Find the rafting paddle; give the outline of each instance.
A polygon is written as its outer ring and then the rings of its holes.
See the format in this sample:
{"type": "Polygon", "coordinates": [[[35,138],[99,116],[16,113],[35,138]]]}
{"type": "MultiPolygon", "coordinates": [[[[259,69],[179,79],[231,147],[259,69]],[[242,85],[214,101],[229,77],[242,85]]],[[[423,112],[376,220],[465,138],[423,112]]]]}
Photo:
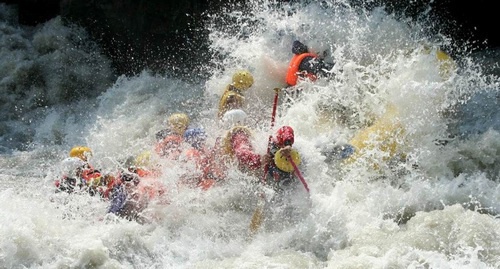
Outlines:
{"type": "Polygon", "coordinates": [[[288,158],[289,162],[290,162],[294,169],[294,171],[299,179],[300,179],[306,190],[309,194],[309,189],[307,184],[305,180],[300,171],[295,163],[292,158],[288,158]]]}
{"type": "MultiPolygon", "coordinates": [[[[260,227],[263,221],[263,217],[265,202],[265,198],[263,193],[259,194],[259,199],[256,210],[254,212],[250,224],[250,231],[252,235],[255,234],[260,227]]],[[[274,88],[275,93],[274,97],[272,113],[271,120],[271,131],[274,126],[276,114],[279,93],[281,89],[279,88],[274,88]]],[[[262,183],[265,184],[266,182],[266,177],[268,172],[269,166],[268,164],[265,164],[264,169],[264,174],[262,179],[262,183]]],[[[269,154],[271,149],[272,135],[270,135],[268,141],[267,154],[269,154]]]]}

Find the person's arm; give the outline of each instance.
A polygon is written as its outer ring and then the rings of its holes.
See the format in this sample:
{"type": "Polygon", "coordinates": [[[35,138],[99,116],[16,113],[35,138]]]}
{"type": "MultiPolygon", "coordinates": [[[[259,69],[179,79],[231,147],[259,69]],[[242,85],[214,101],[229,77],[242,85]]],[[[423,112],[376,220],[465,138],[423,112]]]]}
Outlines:
{"type": "Polygon", "coordinates": [[[329,71],[334,67],[334,63],[328,63],[321,59],[312,57],[305,57],[304,59],[299,66],[299,70],[301,71],[305,71],[316,75],[327,76],[329,75],[329,71]]]}
{"type": "Polygon", "coordinates": [[[261,160],[261,156],[253,151],[253,146],[252,148],[251,142],[249,138],[244,132],[238,132],[233,135],[232,144],[235,154],[235,155],[239,162],[247,166],[251,169],[258,169],[262,166],[261,160]]]}
{"type": "Polygon", "coordinates": [[[111,196],[111,204],[108,213],[119,214],[123,207],[126,201],[127,197],[127,195],[125,189],[123,185],[118,185],[113,188],[111,196]]]}

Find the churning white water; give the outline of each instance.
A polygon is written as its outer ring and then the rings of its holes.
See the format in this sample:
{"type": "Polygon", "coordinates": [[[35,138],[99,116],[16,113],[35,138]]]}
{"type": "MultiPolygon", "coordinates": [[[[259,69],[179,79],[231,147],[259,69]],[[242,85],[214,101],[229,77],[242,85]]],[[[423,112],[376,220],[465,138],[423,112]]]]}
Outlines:
{"type": "Polygon", "coordinates": [[[467,53],[471,49],[457,46],[448,37],[427,35],[426,23],[415,24],[377,9],[370,11],[352,7],[340,1],[290,5],[284,4],[277,8],[267,1],[255,1],[251,10],[212,15],[208,25],[212,50],[217,53],[210,78],[196,85],[167,75],[154,75],[146,70],[135,77],[113,76],[109,62],[81,29],[66,26],[57,18],[35,28],[24,28],[16,24],[14,11],[0,4],[0,95],[2,116],[0,126],[0,268],[370,268],[500,268],[500,150],[499,77],[487,72],[481,61],[467,53]],[[148,221],[142,224],[106,214],[109,203],[88,195],[55,193],[53,181],[60,176],[59,164],[74,145],[88,145],[94,152],[92,162],[104,172],[115,172],[123,160],[154,148],[156,132],[164,127],[170,113],[185,112],[192,118],[192,126],[206,128],[210,145],[225,131],[216,119],[218,100],[234,71],[247,68],[255,78],[254,86],[246,93],[245,109],[250,116],[249,125],[254,132],[254,146],[259,153],[265,154],[268,136],[283,124],[295,128],[295,145],[302,157],[301,171],[310,189],[296,195],[290,202],[297,209],[288,220],[280,219],[279,208],[267,208],[263,225],[256,235],[249,236],[249,223],[258,203],[256,178],[232,168],[226,182],[207,191],[178,187],[176,183],[186,170],[182,164],[164,161],[161,181],[167,185],[170,205],[152,204],[144,213],[148,221]],[[274,88],[283,87],[293,40],[300,40],[335,64],[331,78],[303,83],[301,97],[285,105],[281,94],[275,128],[270,129],[274,88]],[[352,162],[328,160],[324,153],[336,145],[346,143],[385,114],[391,106],[398,112],[390,116],[404,131],[391,138],[396,141],[396,155],[387,159],[388,152],[374,148],[352,162]],[[439,58],[441,49],[453,57],[453,63],[439,58]]]}

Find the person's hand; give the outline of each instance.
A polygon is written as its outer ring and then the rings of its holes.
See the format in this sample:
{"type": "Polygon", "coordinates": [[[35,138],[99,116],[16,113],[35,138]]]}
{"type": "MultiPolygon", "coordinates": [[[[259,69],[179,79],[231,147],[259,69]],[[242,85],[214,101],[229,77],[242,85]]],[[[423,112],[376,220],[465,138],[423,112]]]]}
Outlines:
{"type": "Polygon", "coordinates": [[[290,153],[291,154],[292,147],[288,145],[289,146],[286,146],[280,149],[280,151],[282,155],[283,156],[287,158],[290,158],[291,157],[290,153]]]}
{"type": "Polygon", "coordinates": [[[265,165],[268,164],[270,164],[272,162],[272,158],[270,154],[265,154],[261,156],[261,163],[265,165]]]}

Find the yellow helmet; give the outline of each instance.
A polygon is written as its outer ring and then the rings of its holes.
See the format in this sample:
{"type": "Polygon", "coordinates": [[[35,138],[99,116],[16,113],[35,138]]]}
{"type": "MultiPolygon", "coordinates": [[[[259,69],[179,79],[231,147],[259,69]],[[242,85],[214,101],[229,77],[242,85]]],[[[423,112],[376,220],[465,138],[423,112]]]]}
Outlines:
{"type": "Polygon", "coordinates": [[[185,130],[187,129],[190,122],[189,118],[186,114],[182,113],[176,113],[171,115],[168,119],[168,123],[170,126],[171,130],[175,133],[179,135],[183,135],[185,130]]]}
{"type": "Polygon", "coordinates": [[[146,167],[150,165],[151,159],[151,152],[149,151],[144,151],[136,157],[134,161],[134,165],[137,167],[146,167]]]}
{"type": "Polygon", "coordinates": [[[236,88],[240,90],[245,90],[249,88],[253,85],[254,81],[253,77],[250,72],[246,71],[238,71],[233,75],[232,80],[232,85],[236,88]]]}
{"type": "Polygon", "coordinates": [[[92,151],[89,147],[81,146],[75,146],[70,150],[69,155],[71,157],[75,157],[79,158],[84,161],[87,161],[87,158],[91,156],[92,156],[92,151]]]}
{"type": "MultiPolygon", "coordinates": [[[[284,157],[280,148],[275,154],[274,161],[277,167],[281,170],[289,173],[294,171],[294,168],[292,164],[288,159],[288,158],[284,157]]],[[[290,156],[292,160],[296,166],[300,165],[301,161],[301,159],[299,154],[295,149],[291,149],[290,156]]]]}

